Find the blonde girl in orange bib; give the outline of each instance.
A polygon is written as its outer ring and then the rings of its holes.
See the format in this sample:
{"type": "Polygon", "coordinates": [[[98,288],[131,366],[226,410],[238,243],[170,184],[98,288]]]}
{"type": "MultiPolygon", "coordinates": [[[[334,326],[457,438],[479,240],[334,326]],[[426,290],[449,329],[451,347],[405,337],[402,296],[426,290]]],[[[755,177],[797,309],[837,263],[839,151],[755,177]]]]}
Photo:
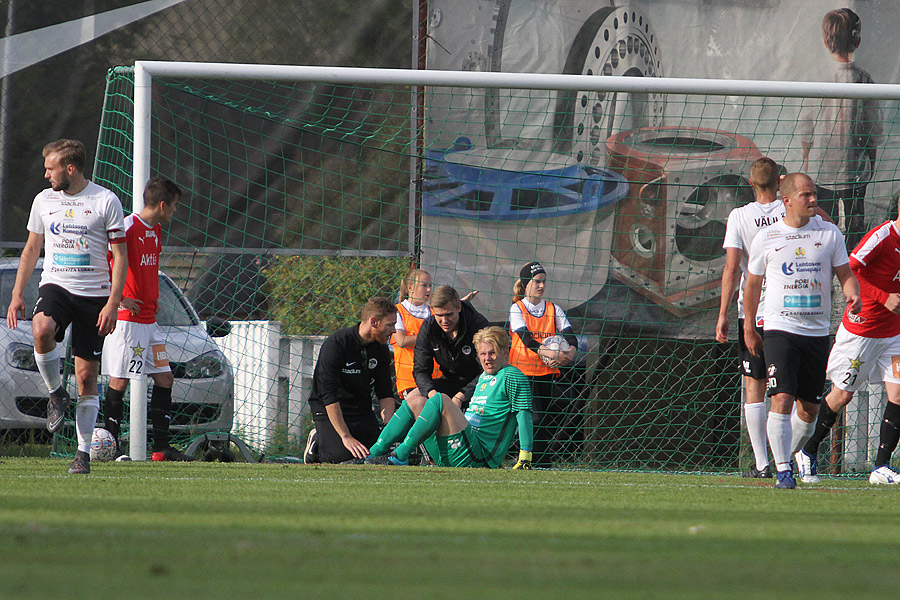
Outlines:
{"type": "MultiPolygon", "coordinates": [[[[399,312],[396,329],[391,341],[394,353],[394,361],[396,377],[396,388],[402,401],[407,393],[416,388],[413,371],[414,350],[418,332],[422,324],[431,314],[429,302],[433,285],[431,276],[427,271],[412,267],[402,279],[400,293],[401,302],[396,305],[399,312]]],[[[440,369],[435,365],[433,378],[441,377],[440,369]]]]}
{"type": "Polygon", "coordinates": [[[534,431],[534,466],[550,466],[552,456],[547,450],[548,444],[555,434],[564,408],[570,399],[558,397],[564,386],[557,386],[561,373],[560,368],[571,365],[576,353],[577,339],[563,309],[557,305],[544,299],[547,282],[547,273],[539,262],[531,262],[523,267],[513,288],[513,302],[510,308],[509,321],[512,338],[510,362],[521,370],[532,383],[534,431]],[[554,335],[562,335],[570,345],[570,350],[557,352],[541,346],[543,340],[554,335]]]}

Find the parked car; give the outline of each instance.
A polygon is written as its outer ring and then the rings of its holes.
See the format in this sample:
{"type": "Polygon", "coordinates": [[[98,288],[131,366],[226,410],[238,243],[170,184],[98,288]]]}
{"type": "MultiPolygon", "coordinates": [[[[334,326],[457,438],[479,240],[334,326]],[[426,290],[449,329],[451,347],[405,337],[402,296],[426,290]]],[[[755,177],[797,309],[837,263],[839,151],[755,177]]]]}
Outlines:
{"type": "MultiPolygon", "coordinates": [[[[230,333],[230,322],[212,318],[204,326],[188,299],[168,276],[161,273],[159,306],[157,320],[163,332],[174,377],[171,431],[176,434],[187,429],[191,432],[231,431],[234,411],[234,389],[232,366],[213,339],[230,333]]],[[[3,358],[0,362],[0,429],[25,429],[46,427],[46,389],[34,361],[30,313],[13,331],[0,324],[0,348],[3,358]]],[[[18,266],[18,258],[1,258],[0,263],[0,300],[4,316],[9,304],[18,266]]],[[[36,302],[42,265],[40,261],[25,290],[25,305],[30,309],[36,302]]],[[[69,392],[74,396],[75,384],[71,369],[62,369],[69,392]]],[[[101,390],[105,388],[105,378],[100,377],[101,390]]],[[[148,377],[148,400],[152,382],[148,377]]],[[[68,330],[63,344],[68,348],[68,330]]]]}

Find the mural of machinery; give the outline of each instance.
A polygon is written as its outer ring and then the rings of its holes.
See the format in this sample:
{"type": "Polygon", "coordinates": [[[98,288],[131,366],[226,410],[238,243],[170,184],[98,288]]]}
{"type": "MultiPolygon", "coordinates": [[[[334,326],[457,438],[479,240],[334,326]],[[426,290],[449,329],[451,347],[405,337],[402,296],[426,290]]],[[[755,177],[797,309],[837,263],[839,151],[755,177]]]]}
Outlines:
{"type": "Polygon", "coordinates": [[[562,298],[587,299],[606,283],[609,273],[615,206],[629,193],[630,185],[621,176],[608,170],[581,165],[563,155],[534,151],[504,151],[499,161],[492,150],[471,147],[463,137],[447,151],[428,152],[423,200],[424,221],[428,224],[423,230],[423,268],[434,271],[437,281],[452,281],[460,291],[479,290],[478,305],[490,319],[500,321],[506,318],[516,275],[524,262],[539,260],[552,273],[554,294],[562,298]]]}
{"type": "MultiPolygon", "coordinates": [[[[521,265],[537,258],[553,273],[553,296],[570,306],[584,302],[598,293],[609,279],[616,205],[631,189],[621,176],[606,169],[606,138],[621,131],[660,124],[664,106],[662,98],[646,94],[617,94],[536,92],[525,90],[433,90],[427,90],[426,159],[423,190],[422,267],[433,271],[437,281],[452,281],[462,292],[479,289],[477,304],[492,320],[505,320],[510,302],[512,285],[521,265]]],[[[441,60],[429,68],[598,75],[661,76],[662,63],[652,28],[645,16],[635,9],[609,6],[592,11],[573,10],[569,4],[503,0],[476,2],[431,2],[429,57],[436,56],[441,60]]]]}
{"type": "Polygon", "coordinates": [[[720,280],[726,257],[722,246],[728,214],[733,208],[753,201],[755,196],[747,178],[752,162],[763,156],[749,139],[735,134],[705,129],[663,127],[639,129],[620,133],[608,139],[609,167],[631,182],[630,193],[617,207],[612,257],[614,276],[674,314],[681,316],[691,309],[718,303],[720,280]]]}

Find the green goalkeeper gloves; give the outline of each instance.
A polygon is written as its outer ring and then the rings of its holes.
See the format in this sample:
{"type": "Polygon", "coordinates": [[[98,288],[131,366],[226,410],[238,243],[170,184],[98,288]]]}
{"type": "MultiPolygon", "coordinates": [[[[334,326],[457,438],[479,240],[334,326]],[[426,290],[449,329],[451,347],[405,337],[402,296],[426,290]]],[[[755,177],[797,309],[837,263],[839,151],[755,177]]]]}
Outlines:
{"type": "Polygon", "coordinates": [[[518,460],[516,464],[512,467],[513,469],[530,470],[532,469],[532,452],[530,451],[520,450],[518,460]]]}

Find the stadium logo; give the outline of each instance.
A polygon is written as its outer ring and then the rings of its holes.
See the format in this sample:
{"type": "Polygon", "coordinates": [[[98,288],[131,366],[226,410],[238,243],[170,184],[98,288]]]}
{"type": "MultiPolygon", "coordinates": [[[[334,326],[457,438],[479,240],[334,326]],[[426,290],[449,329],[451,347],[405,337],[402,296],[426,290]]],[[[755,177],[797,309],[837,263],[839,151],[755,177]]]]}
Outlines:
{"type": "Polygon", "coordinates": [[[783,263],[782,266],[782,272],[786,275],[793,275],[794,273],[793,263],[783,263]]]}

